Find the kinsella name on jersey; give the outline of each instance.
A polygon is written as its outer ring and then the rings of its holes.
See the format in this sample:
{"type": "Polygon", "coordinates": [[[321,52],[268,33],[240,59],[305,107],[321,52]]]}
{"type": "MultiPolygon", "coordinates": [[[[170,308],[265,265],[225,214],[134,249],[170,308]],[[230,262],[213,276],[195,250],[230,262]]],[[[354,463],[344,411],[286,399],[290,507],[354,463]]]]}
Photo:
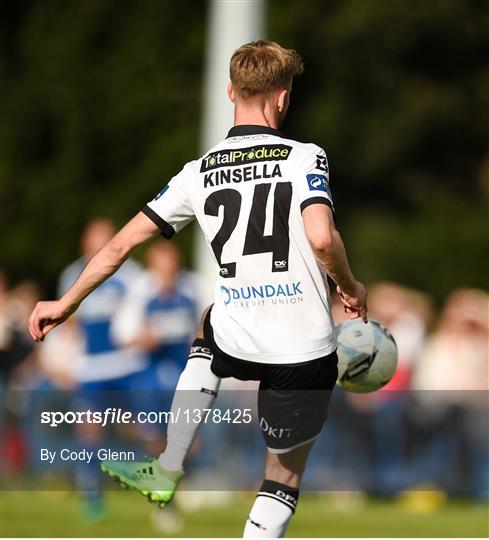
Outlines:
{"type": "Polygon", "coordinates": [[[282,176],[281,170],[279,164],[274,165],[265,163],[260,165],[252,165],[234,169],[223,169],[206,173],[204,176],[204,188],[219,186],[224,184],[245,182],[263,179],[268,179],[282,176]]]}

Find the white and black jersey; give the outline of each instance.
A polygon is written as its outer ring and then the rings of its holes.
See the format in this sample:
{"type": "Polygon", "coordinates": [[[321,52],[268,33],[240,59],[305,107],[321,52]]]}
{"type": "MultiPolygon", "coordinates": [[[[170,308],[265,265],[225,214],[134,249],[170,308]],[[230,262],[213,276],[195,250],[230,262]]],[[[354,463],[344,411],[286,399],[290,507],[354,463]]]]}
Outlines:
{"type": "Polygon", "coordinates": [[[196,218],[219,266],[211,323],[216,344],[225,353],[239,359],[269,364],[294,364],[324,357],[336,349],[336,344],[326,274],[319,266],[306,236],[301,213],[309,205],[318,203],[333,207],[329,184],[328,164],[324,150],[314,144],[300,142],[286,138],[280,131],[265,126],[236,126],[230,130],[228,137],[199,159],[188,163],[142,211],[160,227],[164,236],[169,238],[196,218]]]}

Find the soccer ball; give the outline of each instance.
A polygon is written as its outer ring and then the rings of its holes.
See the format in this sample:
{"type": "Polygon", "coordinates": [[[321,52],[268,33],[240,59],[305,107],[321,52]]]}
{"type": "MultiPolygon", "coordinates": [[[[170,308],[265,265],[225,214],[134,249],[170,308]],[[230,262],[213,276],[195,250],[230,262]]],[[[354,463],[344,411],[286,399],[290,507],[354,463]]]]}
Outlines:
{"type": "Polygon", "coordinates": [[[371,392],[379,389],[389,382],[396,370],[398,356],[396,343],[389,331],[377,321],[371,320],[366,324],[359,318],[341,323],[336,329],[338,338],[338,375],[337,384],[346,390],[359,393],[371,392]]]}

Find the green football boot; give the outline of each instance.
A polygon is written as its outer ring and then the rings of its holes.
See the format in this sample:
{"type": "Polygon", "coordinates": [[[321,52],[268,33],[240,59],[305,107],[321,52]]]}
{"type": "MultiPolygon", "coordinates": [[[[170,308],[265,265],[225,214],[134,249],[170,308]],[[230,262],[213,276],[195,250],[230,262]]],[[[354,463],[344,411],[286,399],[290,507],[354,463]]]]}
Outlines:
{"type": "Polygon", "coordinates": [[[162,509],[172,500],[178,484],[184,474],[183,470],[179,471],[168,471],[162,468],[157,458],[146,461],[113,461],[109,460],[103,461],[100,464],[102,471],[121,484],[122,487],[136,490],[146,497],[151,502],[157,503],[162,509]]]}

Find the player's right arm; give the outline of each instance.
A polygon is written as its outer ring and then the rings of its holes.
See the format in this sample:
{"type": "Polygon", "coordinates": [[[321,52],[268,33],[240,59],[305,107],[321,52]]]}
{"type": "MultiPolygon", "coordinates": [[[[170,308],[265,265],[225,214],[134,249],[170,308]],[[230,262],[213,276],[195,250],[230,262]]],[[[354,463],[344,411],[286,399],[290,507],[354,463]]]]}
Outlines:
{"type": "Polygon", "coordinates": [[[95,289],[116,271],[130,255],[134,249],[161,231],[157,225],[141,211],[125,225],[88,263],[78,278],[69,290],[58,301],[43,301],[37,303],[29,319],[29,331],[32,338],[36,341],[42,341],[48,332],[66,320],[71,314],[75,312],[81,302],[95,289]]]}
{"type": "Polygon", "coordinates": [[[321,204],[313,204],[305,208],[302,214],[306,234],[316,258],[319,263],[337,284],[337,290],[351,318],[360,316],[367,323],[367,293],[363,284],[355,279],[349,265],[346,253],[342,239],[334,224],[332,211],[328,206],[321,204]]]}
{"type": "Polygon", "coordinates": [[[298,171],[296,186],[296,192],[299,199],[305,231],[315,256],[318,262],[337,284],[337,289],[346,310],[351,318],[361,317],[367,323],[367,306],[366,302],[367,294],[364,285],[355,279],[349,265],[342,239],[334,224],[334,217],[333,202],[329,185],[329,169],[325,151],[319,147],[311,144],[307,146],[305,158],[298,171]]]}

